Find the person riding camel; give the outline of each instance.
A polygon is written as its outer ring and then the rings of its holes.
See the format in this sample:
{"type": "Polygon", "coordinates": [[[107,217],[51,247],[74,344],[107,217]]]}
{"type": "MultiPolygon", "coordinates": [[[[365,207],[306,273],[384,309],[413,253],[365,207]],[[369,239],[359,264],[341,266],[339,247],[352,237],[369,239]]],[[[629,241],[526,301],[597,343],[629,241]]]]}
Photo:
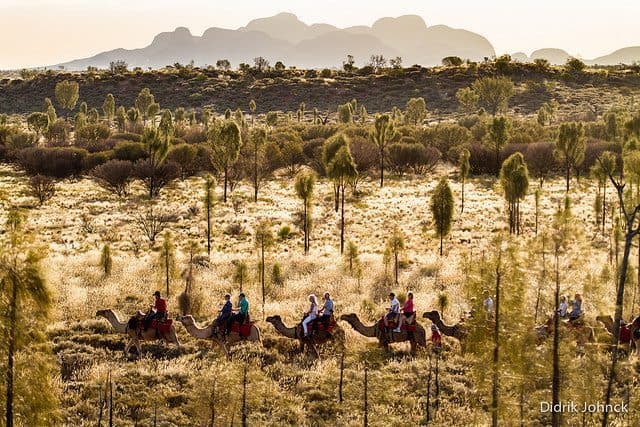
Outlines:
{"type": "Polygon", "coordinates": [[[239,294],[238,308],[231,310],[236,313],[229,317],[227,325],[228,330],[233,322],[237,322],[240,324],[242,324],[249,319],[249,303],[244,293],[239,294]]]}
{"type": "Polygon", "coordinates": [[[160,291],[155,291],[153,295],[155,299],[154,305],[150,309],[143,321],[144,330],[148,329],[154,319],[160,322],[167,318],[167,304],[165,299],[161,297],[160,291]]]}
{"type": "Polygon", "coordinates": [[[492,320],[494,317],[494,302],[490,294],[489,293],[485,293],[485,299],[483,302],[483,306],[485,310],[486,313],[485,313],[487,320],[492,320]]]}
{"type": "Polygon", "coordinates": [[[562,296],[560,300],[559,308],[558,310],[558,314],[560,318],[565,318],[567,317],[568,307],[567,303],[566,298],[565,296],[562,296]]]}
{"type": "Polygon", "coordinates": [[[304,337],[308,336],[309,332],[309,327],[308,325],[316,319],[318,315],[318,304],[316,296],[312,293],[308,298],[309,302],[311,303],[309,311],[306,313],[302,323],[304,337]]]}
{"type": "Polygon", "coordinates": [[[440,332],[438,328],[435,324],[432,324],[431,327],[431,342],[433,347],[438,350],[441,348],[442,344],[442,337],[440,332]]]}
{"type": "Polygon", "coordinates": [[[384,316],[384,324],[385,328],[389,328],[389,321],[396,321],[400,311],[400,304],[394,293],[389,293],[389,297],[391,304],[389,308],[387,308],[388,313],[384,316]]]}
{"type": "Polygon", "coordinates": [[[319,311],[320,314],[321,312],[320,321],[327,325],[328,325],[331,317],[333,314],[334,308],[334,304],[330,297],[329,292],[325,292],[324,296],[324,300],[323,307],[319,311]]]}
{"type": "Polygon", "coordinates": [[[400,332],[402,327],[403,323],[409,324],[414,322],[411,321],[412,317],[415,321],[415,312],[413,302],[414,297],[412,292],[408,292],[408,297],[403,306],[402,311],[403,315],[399,316],[399,320],[398,325],[394,331],[395,332],[400,332]]]}
{"type": "Polygon", "coordinates": [[[576,293],[573,300],[568,303],[572,306],[572,310],[569,314],[569,320],[570,322],[574,322],[580,318],[583,314],[582,308],[581,307],[582,303],[582,299],[580,294],[576,293]]]}
{"type": "Polygon", "coordinates": [[[226,326],[228,324],[229,320],[233,314],[232,310],[231,295],[227,293],[224,297],[225,302],[222,308],[219,312],[219,314],[215,321],[215,326],[219,329],[223,326],[225,326],[225,333],[229,332],[226,326]]]}

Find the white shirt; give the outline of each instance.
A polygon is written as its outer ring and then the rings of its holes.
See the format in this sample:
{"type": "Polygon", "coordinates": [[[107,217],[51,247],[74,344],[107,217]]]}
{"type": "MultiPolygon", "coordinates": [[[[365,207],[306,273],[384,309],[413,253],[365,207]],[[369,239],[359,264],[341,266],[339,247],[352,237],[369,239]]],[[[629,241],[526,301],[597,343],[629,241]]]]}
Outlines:
{"type": "Polygon", "coordinates": [[[487,297],[484,301],[483,304],[485,309],[489,312],[493,312],[494,308],[494,303],[491,297],[487,297]]]}
{"type": "Polygon", "coordinates": [[[400,304],[396,297],[391,301],[391,305],[390,310],[392,313],[399,313],[400,309],[400,304]]]}

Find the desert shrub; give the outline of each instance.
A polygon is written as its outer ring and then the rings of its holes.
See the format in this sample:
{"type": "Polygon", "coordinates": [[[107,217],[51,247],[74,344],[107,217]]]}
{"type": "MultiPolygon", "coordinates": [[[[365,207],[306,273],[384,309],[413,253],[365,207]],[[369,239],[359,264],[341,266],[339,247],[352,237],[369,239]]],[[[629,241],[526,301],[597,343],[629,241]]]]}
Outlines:
{"type": "Polygon", "coordinates": [[[325,68],[320,73],[320,77],[323,78],[331,78],[333,74],[332,71],[332,70],[325,68]]]}
{"type": "Polygon", "coordinates": [[[0,124],[0,145],[2,145],[6,144],[10,136],[21,131],[18,127],[6,125],[7,124],[0,124]]]}
{"type": "Polygon", "coordinates": [[[160,190],[180,176],[180,167],[175,161],[168,161],[160,165],[155,165],[148,159],[140,159],[134,163],[134,175],[142,181],[150,196],[155,197],[159,195],[160,190]]]}
{"type": "Polygon", "coordinates": [[[91,171],[91,175],[95,177],[100,185],[109,191],[113,192],[119,196],[126,196],[131,182],[133,179],[133,162],[122,160],[110,160],[96,167],[91,171]]]}
{"type": "Polygon", "coordinates": [[[479,143],[474,143],[469,146],[470,157],[469,161],[472,174],[478,175],[483,174],[495,174],[498,169],[498,165],[496,165],[495,152],[491,149],[479,143]]]}
{"type": "Polygon", "coordinates": [[[542,182],[544,179],[559,168],[559,166],[554,156],[555,144],[551,142],[539,142],[535,143],[529,144],[524,152],[523,152],[528,169],[531,175],[542,182]]]}
{"type": "Polygon", "coordinates": [[[295,175],[299,169],[300,165],[304,164],[305,157],[303,153],[302,145],[302,141],[297,133],[289,133],[280,147],[283,162],[291,176],[295,175]]]}
{"type": "Polygon", "coordinates": [[[114,158],[121,160],[127,160],[133,162],[147,157],[147,153],[143,144],[141,143],[128,141],[124,141],[117,144],[114,149],[114,158]]]}
{"type": "Polygon", "coordinates": [[[178,165],[180,178],[183,180],[190,176],[195,175],[198,171],[197,165],[195,161],[197,154],[197,147],[185,143],[173,146],[168,155],[167,160],[175,162],[178,165]]]}
{"type": "Polygon", "coordinates": [[[61,178],[72,176],[76,176],[81,173],[84,160],[88,153],[86,150],[74,147],[56,148],[39,148],[33,147],[20,150],[16,156],[19,164],[31,175],[35,175],[39,174],[52,177],[61,178]]]}
{"type": "Polygon", "coordinates": [[[239,236],[245,234],[245,230],[241,223],[237,222],[233,222],[228,225],[224,230],[224,234],[232,236],[239,236]]]}
{"type": "MultiPolygon", "coordinates": [[[[452,147],[462,145],[470,142],[472,138],[471,132],[466,128],[454,123],[452,124],[438,124],[431,132],[431,145],[436,148],[442,153],[448,153],[452,147]]],[[[423,143],[425,141],[419,141],[423,143]]]]}
{"type": "Polygon", "coordinates": [[[194,126],[187,129],[182,136],[182,138],[186,143],[190,144],[194,144],[206,142],[207,138],[207,134],[203,127],[199,126],[194,126]]]}
{"type": "Polygon", "coordinates": [[[300,133],[303,140],[306,141],[313,140],[319,138],[326,139],[334,135],[338,130],[338,126],[324,125],[314,125],[305,127],[300,133]]]}
{"type": "Polygon", "coordinates": [[[96,153],[106,151],[111,151],[117,145],[118,141],[110,138],[109,139],[103,140],[90,141],[82,142],[77,142],[75,145],[78,147],[86,149],[90,153],[96,153]]]}
{"type": "Polygon", "coordinates": [[[606,150],[616,154],[617,165],[621,165],[621,160],[620,156],[622,151],[622,146],[620,143],[601,141],[597,141],[588,141],[585,145],[585,153],[584,160],[578,168],[578,173],[582,175],[587,175],[591,167],[596,164],[597,160],[606,150]]]}
{"type": "Polygon", "coordinates": [[[440,157],[440,153],[435,147],[425,147],[424,145],[415,143],[403,143],[391,144],[388,149],[389,153],[389,159],[390,167],[397,173],[401,175],[411,169],[416,173],[425,173],[434,169],[440,157]]]}
{"type": "Polygon", "coordinates": [[[80,143],[95,142],[103,140],[109,138],[111,134],[111,130],[106,125],[102,124],[87,124],[80,129],[76,131],[75,135],[76,141],[80,143]]]}
{"type": "Polygon", "coordinates": [[[196,145],[196,156],[194,162],[195,167],[197,171],[210,172],[215,172],[215,167],[212,161],[212,157],[213,155],[211,150],[208,146],[202,145],[196,145]]]}
{"type": "Polygon", "coordinates": [[[35,146],[37,144],[36,135],[31,133],[18,131],[18,132],[10,134],[7,138],[6,142],[6,146],[8,150],[19,150],[21,149],[35,146]]]}
{"type": "Polygon", "coordinates": [[[266,122],[269,126],[276,126],[276,125],[278,121],[278,113],[273,111],[271,111],[267,113],[265,118],[266,122]]]}
{"type": "Polygon", "coordinates": [[[113,155],[113,151],[98,151],[100,152],[91,153],[91,152],[87,155],[83,161],[83,170],[87,171],[91,170],[96,167],[103,164],[111,159],[113,155]]]}
{"type": "Polygon", "coordinates": [[[50,124],[47,131],[44,133],[45,137],[51,145],[56,146],[64,145],[68,143],[69,139],[69,135],[71,130],[71,126],[68,122],[63,119],[58,119],[58,120],[50,124]]]}
{"type": "Polygon", "coordinates": [[[377,147],[370,139],[358,136],[355,136],[350,139],[349,143],[350,151],[359,173],[361,175],[377,167],[379,162],[379,155],[377,147]]]}
{"type": "Polygon", "coordinates": [[[279,229],[277,234],[279,239],[282,240],[286,240],[290,238],[291,238],[292,232],[291,234],[291,229],[289,226],[285,225],[286,226],[283,226],[279,229]]]}
{"type": "Polygon", "coordinates": [[[284,286],[284,280],[285,282],[284,274],[282,270],[282,268],[278,262],[275,262],[272,268],[271,278],[271,282],[275,285],[280,287],[284,286]]]}
{"type": "Polygon", "coordinates": [[[32,176],[29,180],[29,185],[30,191],[33,196],[38,199],[40,205],[52,198],[55,194],[55,182],[49,177],[37,174],[39,175],[32,176]]]}
{"type": "Polygon", "coordinates": [[[284,160],[280,149],[278,146],[278,144],[272,141],[268,141],[264,146],[264,157],[266,164],[267,171],[268,170],[274,171],[284,166],[284,160]]]}
{"type": "Polygon", "coordinates": [[[128,132],[124,132],[122,133],[115,133],[111,135],[111,139],[122,141],[126,141],[141,142],[142,139],[140,134],[132,133],[128,132]]]}
{"type": "Polygon", "coordinates": [[[322,162],[322,149],[325,139],[323,138],[316,138],[307,141],[302,145],[303,153],[305,157],[305,163],[311,167],[315,172],[323,176],[325,172],[322,162]]]}

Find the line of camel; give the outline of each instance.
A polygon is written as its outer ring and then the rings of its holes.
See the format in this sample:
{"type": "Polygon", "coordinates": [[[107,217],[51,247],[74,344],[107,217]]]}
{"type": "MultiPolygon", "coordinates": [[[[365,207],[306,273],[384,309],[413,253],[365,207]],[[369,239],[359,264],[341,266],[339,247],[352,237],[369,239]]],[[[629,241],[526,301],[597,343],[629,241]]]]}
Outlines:
{"type": "MultiPolygon", "coordinates": [[[[412,356],[421,347],[426,347],[426,331],[417,321],[414,332],[403,331],[390,333],[380,330],[377,322],[371,325],[365,325],[355,313],[340,315],[340,320],[346,321],[355,330],[365,337],[376,338],[380,345],[386,348],[392,343],[410,342],[412,356]]],[[[321,331],[304,338],[301,322],[292,327],[286,326],[279,315],[266,317],[266,322],[270,323],[281,336],[299,341],[301,353],[306,351],[311,357],[318,358],[318,351],[316,346],[332,342],[339,348],[344,350],[345,331],[337,324],[332,333],[321,331]]],[[[224,334],[215,330],[213,321],[206,327],[200,327],[191,315],[177,316],[176,320],[183,324],[189,334],[197,339],[208,340],[219,347],[228,358],[230,348],[243,341],[262,343],[260,329],[252,323],[249,335],[245,337],[234,331],[224,334]]],[[[140,341],[149,341],[162,340],[167,344],[181,346],[173,323],[167,333],[163,333],[154,328],[141,331],[129,327],[127,322],[122,322],[112,309],[96,311],[96,316],[105,318],[112,326],[117,333],[127,335],[129,340],[124,349],[126,355],[134,345],[138,353],[142,355],[140,341]]],[[[468,335],[468,326],[463,322],[452,325],[446,325],[437,309],[424,313],[422,317],[434,323],[443,335],[454,338],[459,341],[463,352],[465,340],[468,335]]],[[[579,328],[572,328],[578,346],[599,341],[594,326],[586,325],[579,328]]],[[[635,344],[636,356],[640,357],[640,336],[637,338],[633,335],[640,335],[640,316],[630,325],[630,340],[621,344],[635,344]]],[[[595,319],[604,325],[602,329],[609,335],[602,342],[610,343],[613,329],[613,318],[601,315],[595,319]]],[[[544,325],[536,326],[534,332],[539,343],[551,335],[548,322],[544,325]]]]}

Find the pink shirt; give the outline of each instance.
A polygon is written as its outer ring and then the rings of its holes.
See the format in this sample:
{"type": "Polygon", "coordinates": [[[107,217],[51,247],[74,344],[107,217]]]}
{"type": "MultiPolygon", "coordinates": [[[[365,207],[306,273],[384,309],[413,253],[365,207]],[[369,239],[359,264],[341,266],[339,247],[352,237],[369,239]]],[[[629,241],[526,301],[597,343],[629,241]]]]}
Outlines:
{"type": "Polygon", "coordinates": [[[412,299],[407,299],[405,303],[404,302],[403,311],[405,313],[412,313],[414,312],[413,301],[412,299]]]}

